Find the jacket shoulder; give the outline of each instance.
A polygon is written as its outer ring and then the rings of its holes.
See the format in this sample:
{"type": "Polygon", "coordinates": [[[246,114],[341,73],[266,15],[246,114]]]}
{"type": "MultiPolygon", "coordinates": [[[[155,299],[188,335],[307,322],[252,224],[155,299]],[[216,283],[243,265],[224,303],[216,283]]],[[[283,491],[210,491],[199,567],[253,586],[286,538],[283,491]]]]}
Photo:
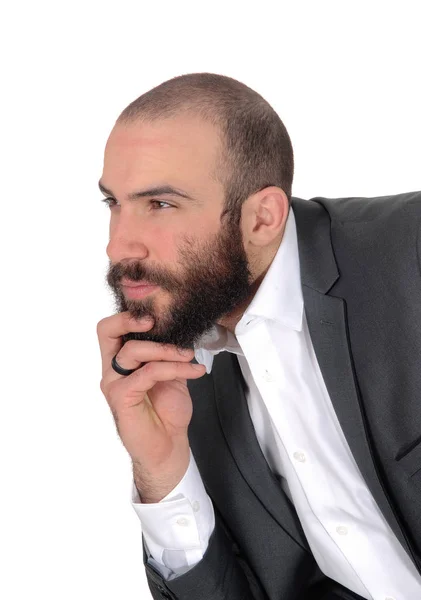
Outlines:
{"type": "Polygon", "coordinates": [[[393,195],[370,197],[355,197],[335,198],[315,197],[310,199],[309,202],[317,203],[323,206],[329,214],[331,221],[350,222],[365,222],[386,219],[390,217],[394,219],[400,216],[404,217],[407,212],[407,208],[411,207],[409,213],[413,219],[414,212],[421,217],[421,191],[417,191],[393,195]]]}

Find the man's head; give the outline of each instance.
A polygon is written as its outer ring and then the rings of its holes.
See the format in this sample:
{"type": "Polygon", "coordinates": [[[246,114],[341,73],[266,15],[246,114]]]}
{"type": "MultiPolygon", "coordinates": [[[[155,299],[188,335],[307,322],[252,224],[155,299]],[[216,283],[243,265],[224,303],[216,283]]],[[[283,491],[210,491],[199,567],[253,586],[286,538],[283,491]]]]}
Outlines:
{"type": "Polygon", "coordinates": [[[130,334],[125,338],[146,339],[190,347],[217,322],[232,329],[256,291],[281,242],[288,212],[293,174],[293,154],[288,134],[278,116],[263,98],[245,85],[227,77],[206,73],[181,76],[163,83],[131,103],[120,116],[107,142],[101,184],[105,195],[110,197],[110,240],[106,250],[110,260],[107,282],[114,293],[117,313],[128,310],[135,318],[149,313],[155,319],[154,327],[147,333],[130,334]],[[154,291],[141,299],[130,298],[121,286],[123,278],[157,285],[154,291]],[[152,191],[163,187],[173,188],[171,193],[152,191]]]}

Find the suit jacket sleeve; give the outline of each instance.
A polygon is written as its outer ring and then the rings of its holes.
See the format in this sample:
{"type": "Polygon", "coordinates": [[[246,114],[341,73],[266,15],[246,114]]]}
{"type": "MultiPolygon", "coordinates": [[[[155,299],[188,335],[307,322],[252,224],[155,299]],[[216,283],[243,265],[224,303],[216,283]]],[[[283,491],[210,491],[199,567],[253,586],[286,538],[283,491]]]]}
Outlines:
{"type": "Polygon", "coordinates": [[[216,513],[215,518],[215,528],[210,538],[208,547],[202,560],[186,573],[171,580],[165,580],[148,562],[148,554],[144,544],[143,551],[147,580],[154,600],[267,600],[267,597],[258,585],[241,556],[236,552],[235,547],[229,538],[216,513]]]}

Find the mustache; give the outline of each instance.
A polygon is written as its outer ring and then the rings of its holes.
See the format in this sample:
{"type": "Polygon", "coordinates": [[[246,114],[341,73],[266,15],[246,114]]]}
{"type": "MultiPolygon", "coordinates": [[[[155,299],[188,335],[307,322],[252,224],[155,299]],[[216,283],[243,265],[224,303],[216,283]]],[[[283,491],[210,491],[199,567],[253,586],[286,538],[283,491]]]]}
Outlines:
{"type": "Polygon", "coordinates": [[[151,284],[159,286],[166,290],[170,291],[179,286],[180,284],[178,280],[174,275],[161,272],[156,272],[152,273],[145,269],[143,265],[139,265],[139,263],[132,263],[129,265],[122,265],[118,263],[114,264],[110,264],[106,279],[109,286],[115,289],[121,287],[121,281],[125,278],[134,281],[146,281],[151,284]]]}

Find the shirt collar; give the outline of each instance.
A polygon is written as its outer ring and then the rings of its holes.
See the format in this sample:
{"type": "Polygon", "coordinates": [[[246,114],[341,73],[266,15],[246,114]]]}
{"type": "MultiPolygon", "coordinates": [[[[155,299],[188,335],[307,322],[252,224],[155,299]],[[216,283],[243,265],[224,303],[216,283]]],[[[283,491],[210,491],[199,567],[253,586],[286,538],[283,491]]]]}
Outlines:
{"type": "Polygon", "coordinates": [[[243,354],[236,337],[242,333],[247,322],[255,318],[277,322],[285,327],[298,331],[302,330],[303,313],[304,305],[301,285],[297,233],[295,218],[292,208],[290,208],[283,237],[276,254],[254,297],[236,326],[234,335],[225,328],[217,324],[195,344],[195,357],[198,362],[205,365],[209,374],[211,370],[214,356],[220,352],[227,351],[237,354],[243,354]]]}

